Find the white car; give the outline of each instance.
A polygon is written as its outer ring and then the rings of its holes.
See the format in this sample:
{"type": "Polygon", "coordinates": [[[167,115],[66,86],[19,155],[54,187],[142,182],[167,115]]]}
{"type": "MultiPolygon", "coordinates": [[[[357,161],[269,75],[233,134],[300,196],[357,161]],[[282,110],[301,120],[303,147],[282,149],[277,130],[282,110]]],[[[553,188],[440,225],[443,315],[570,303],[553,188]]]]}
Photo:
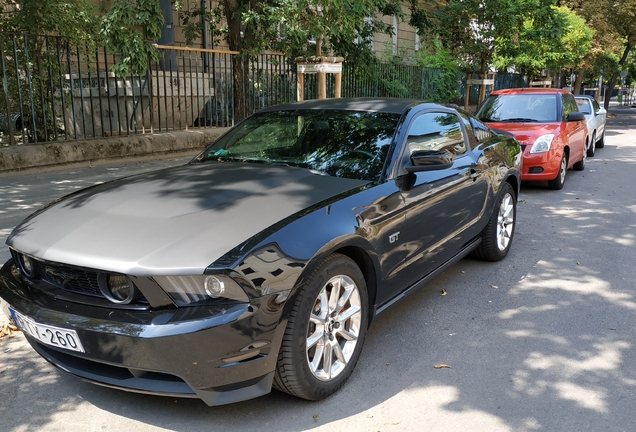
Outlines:
{"type": "Polygon", "coordinates": [[[604,148],[604,136],[606,120],[606,110],[598,104],[598,102],[592,97],[588,95],[577,95],[575,98],[580,112],[581,112],[585,115],[588,131],[588,135],[592,138],[588,141],[587,154],[588,157],[593,157],[595,152],[595,148],[604,148]]]}

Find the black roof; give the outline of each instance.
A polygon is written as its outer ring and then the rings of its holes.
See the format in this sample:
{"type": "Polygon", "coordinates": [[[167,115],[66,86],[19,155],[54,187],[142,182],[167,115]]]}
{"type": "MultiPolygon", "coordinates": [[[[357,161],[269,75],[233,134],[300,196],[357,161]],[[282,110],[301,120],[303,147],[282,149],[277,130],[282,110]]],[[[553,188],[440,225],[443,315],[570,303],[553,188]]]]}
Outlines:
{"type": "Polygon", "coordinates": [[[331,98],[327,99],[319,99],[295,102],[263,108],[260,112],[266,112],[286,110],[313,109],[320,110],[339,110],[362,111],[390,113],[401,114],[408,108],[415,105],[422,104],[433,106],[440,106],[440,105],[414,99],[388,98],[331,98]]]}

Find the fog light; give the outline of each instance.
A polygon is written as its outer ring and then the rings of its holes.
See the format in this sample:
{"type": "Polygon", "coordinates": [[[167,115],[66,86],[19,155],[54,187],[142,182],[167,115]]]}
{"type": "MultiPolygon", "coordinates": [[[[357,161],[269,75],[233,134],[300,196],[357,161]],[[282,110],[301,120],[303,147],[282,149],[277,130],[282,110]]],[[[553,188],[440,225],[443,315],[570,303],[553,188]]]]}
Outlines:
{"type": "Polygon", "coordinates": [[[120,304],[127,304],[131,302],[134,296],[134,288],[128,277],[124,275],[111,274],[107,275],[101,274],[99,280],[100,289],[105,297],[112,302],[120,304]]]}
{"type": "Polygon", "coordinates": [[[205,280],[204,285],[206,293],[212,298],[217,298],[221,297],[224,293],[225,289],[224,283],[215,277],[213,276],[208,276],[205,280]]]}

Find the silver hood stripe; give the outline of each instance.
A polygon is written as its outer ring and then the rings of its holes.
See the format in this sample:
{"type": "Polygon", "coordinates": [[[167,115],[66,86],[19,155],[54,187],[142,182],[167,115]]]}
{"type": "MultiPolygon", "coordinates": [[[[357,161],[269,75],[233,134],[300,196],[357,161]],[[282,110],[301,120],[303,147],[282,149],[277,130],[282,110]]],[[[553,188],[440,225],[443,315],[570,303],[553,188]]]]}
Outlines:
{"type": "Polygon", "coordinates": [[[363,181],[321,176],[300,168],[254,164],[214,162],[167,169],[104,184],[65,198],[19,225],[8,238],[7,244],[19,251],[46,260],[139,276],[152,275],[201,275],[206,267],[234,247],[279,221],[323,200],[367,183],[363,181]]]}

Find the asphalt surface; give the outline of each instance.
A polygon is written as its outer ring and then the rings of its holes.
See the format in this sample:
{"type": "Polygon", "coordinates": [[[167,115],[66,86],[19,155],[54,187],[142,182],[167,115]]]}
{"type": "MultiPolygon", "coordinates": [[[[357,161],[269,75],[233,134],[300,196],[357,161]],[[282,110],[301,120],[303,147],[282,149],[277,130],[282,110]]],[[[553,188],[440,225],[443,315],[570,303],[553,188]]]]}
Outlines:
{"type": "MultiPolygon", "coordinates": [[[[359,363],[348,383],[333,396],[322,402],[307,402],[276,392],[251,401],[212,408],[197,400],[167,398],[133,394],[98,387],[60,373],[33,352],[20,333],[0,340],[0,431],[150,431],[337,430],[360,431],[633,431],[636,400],[636,285],[634,281],[636,261],[636,109],[614,107],[610,108],[605,148],[598,150],[583,172],[568,171],[563,191],[550,191],[545,184],[523,184],[518,208],[516,232],[511,252],[504,261],[490,264],[466,258],[371,326],[359,363]],[[438,364],[451,366],[436,370],[438,364]]],[[[13,226],[37,207],[72,190],[132,172],[183,162],[175,160],[120,164],[0,178],[0,242],[4,240],[13,226]]],[[[5,248],[1,249],[0,259],[9,258],[5,248]]]]}

